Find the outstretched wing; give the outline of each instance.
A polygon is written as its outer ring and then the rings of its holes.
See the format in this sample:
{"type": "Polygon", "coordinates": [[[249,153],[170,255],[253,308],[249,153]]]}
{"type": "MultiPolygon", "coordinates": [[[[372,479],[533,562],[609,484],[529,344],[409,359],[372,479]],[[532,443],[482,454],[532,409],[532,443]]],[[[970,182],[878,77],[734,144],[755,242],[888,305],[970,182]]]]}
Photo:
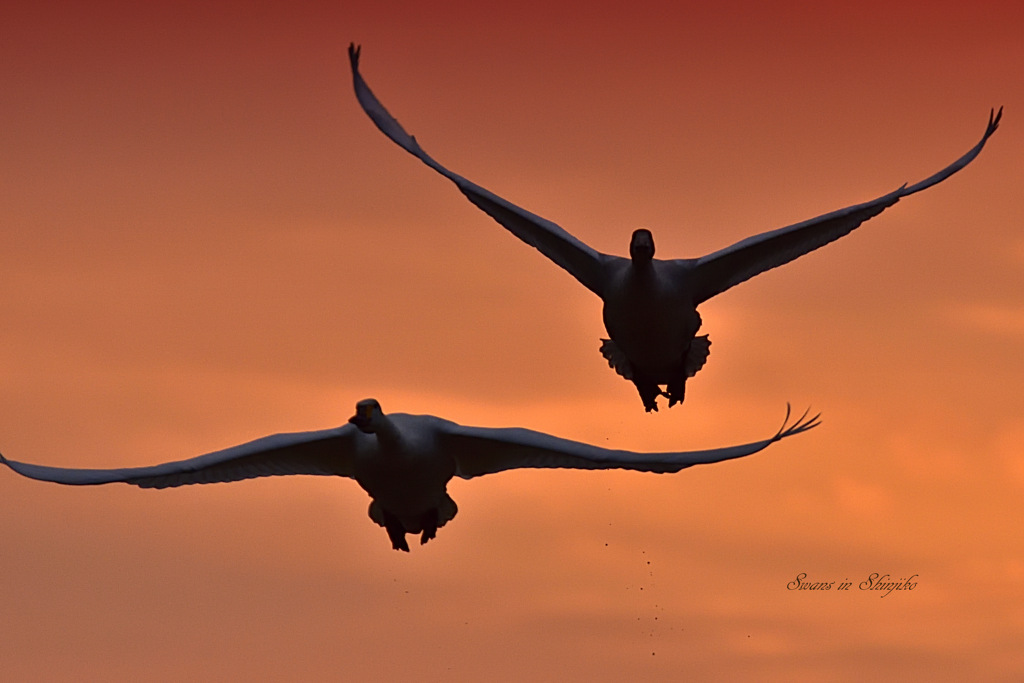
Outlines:
{"type": "Polygon", "coordinates": [[[81,469],[52,467],[11,461],[0,455],[0,460],[16,472],[30,478],[70,485],[91,485],[122,482],[145,488],[164,488],[192,484],[227,482],[266,476],[301,474],[351,476],[351,459],[357,430],[352,424],[337,428],[318,431],[274,435],[190,459],[146,467],[110,469],[81,469]]]}
{"type": "Polygon", "coordinates": [[[694,465],[713,463],[751,455],[784,438],[812,429],[820,423],[819,414],[809,418],[806,411],[793,425],[787,426],[791,412],[787,404],[787,413],[783,425],[775,435],[762,441],[736,446],[701,451],[654,453],[642,453],[606,449],[521,428],[492,428],[470,427],[449,423],[439,434],[442,447],[456,459],[458,477],[469,478],[516,468],[625,469],[662,473],[675,472],[694,465]]]}
{"type": "Polygon", "coordinates": [[[586,287],[601,297],[603,288],[605,260],[614,258],[596,251],[571,235],[554,223],[521,208],[496,195],[449,170],[430,157],[388,112],[372,92],[358,70],[360,48],[351,43],[349,50],[355,92],[360,105],[377,127],[390,139],[439,173],[451,180],[470,201],[519,238],[539,251],[571,274],[586,287]]]}
{"type": "Polygon", "coordinates": [[[928,188],[944,180],[969,164],[980,152],[988,139],[997,129],[1002,113],[1002,108],[996,113],[993,109],[984,136],[972,149],[956,161],[932,176],[916,184],[902,187],[872,201],[849,207],[793,225],[751,237],[719,251],[698,259],[693,265],[692,276],[694,304],[698,304],[764,271],[780,266],[833,241],[851,232],[865,221],[877,215],[904,197],[928,188]]]}

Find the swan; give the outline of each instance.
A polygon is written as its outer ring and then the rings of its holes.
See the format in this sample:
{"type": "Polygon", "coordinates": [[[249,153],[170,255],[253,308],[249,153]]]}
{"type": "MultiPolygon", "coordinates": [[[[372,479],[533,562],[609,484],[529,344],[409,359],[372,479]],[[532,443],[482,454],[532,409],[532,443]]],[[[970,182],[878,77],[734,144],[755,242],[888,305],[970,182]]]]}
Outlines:
{"type": "Polygon", "coordinates": [[[974,159],[997,128],[1003,110],[992,111],[982,140],[961,158],[919,183],[903,186],[880,197],[783,228],[759,234],[700,258],[663,260],[654,258],[655,248],[652,233],[643,227],[632,232],[628,259],[598,252],[550,221],[517,206],[445,168],[425,152],[380,103],[359,72],[360,48],[353,43],[348,47],[356,98],[373,123],[391,140],[453,182],[470,201],[527,244],[533,246],[603,300],[603,321],[610,339],[603,339],[600,350],[612,369],[635,385],[646,411],[657,411],[657,396],[666,396],[669,407],[683,401],[686,381],[704,366],[711,346],[707,335],[697,336],[702,323],[697,307],[703,302],[756,275],[789,262],[843,236],[903,198],[937,184],[963,168],[974,159]]]}
{"type": "Polygon", "coordinates": [[[768,439],[737,446],[690,452],[643,453],[606,449],[522,428],[492,428],[465,426],[431,415],[385,414],[376,399],[359,400],[354,416],[342,427],[308,432],[277,434],[190,459],[146,467],[110,469],[81,469],[54,467],[11,461],[0,454],[0,461],[24,477],[69,485],[93,485],[121,482],[145,488],[159,489],[184,485],[234,481],[265,476],[306,474],[353,478],[370,496],[369,517],[385,529],[394,549],[409,552],[406,533],[420,534],[421,545],[429,541],[457,513],[457,506],[445,489],[454,476],[466,479],[517,468],[626,469],[660,473],[747,456],[757,452],[782,439],[810,430],[820,424],[820,414],[808,418],[808,410],[790,426],[790,408],[780,429],[768,439]]]}

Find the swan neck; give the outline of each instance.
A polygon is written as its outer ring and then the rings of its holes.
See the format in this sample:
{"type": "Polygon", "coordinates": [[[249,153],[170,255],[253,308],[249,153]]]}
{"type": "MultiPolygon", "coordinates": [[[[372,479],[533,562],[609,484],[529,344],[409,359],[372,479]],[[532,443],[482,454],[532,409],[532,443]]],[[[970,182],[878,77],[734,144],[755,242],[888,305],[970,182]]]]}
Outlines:
{"type": "Polygon", "coordinates": [[[653,259],[639,259],[635,258],[631,260],[631,271],[636,275],[644,277],[648,277],[654,273],[653,263],[653,259]]]}
{"type": "Polygon", "coordinates": [[[374,433],[380,445],[385,446],[397,445],[402,440],[399,431],[393,422],[384,415],[376,421],[374,433]]]}

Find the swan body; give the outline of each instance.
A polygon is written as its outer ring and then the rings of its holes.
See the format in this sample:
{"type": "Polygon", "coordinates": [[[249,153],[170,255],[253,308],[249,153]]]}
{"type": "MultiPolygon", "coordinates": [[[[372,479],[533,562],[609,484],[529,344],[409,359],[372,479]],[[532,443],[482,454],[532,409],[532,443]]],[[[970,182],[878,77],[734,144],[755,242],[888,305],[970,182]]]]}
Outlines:
{"type": "Polygon", "coordinates": [[[707,355],[707,346],[696,348],[693,362],[697,364],[692,373],[687,374],[687,360],[691,355],[691,345],[701,325],[701,319],[696,309],[690,302],[685,288],[679,285],[687,280],[685,269],[670,261],[657,261],[652,258],[644,262],[622,259],[608,267],[608,274],[603,291],[603,321],[610,338],[604,341],[602,351],[613,368],[636,384],[646,408],[656,410],[656,398],[661,392],[658,385],[668,385],[669,406],[682,400],[686,379],[699,369],[707,355]]]}
{"type": "Polygon", "coordinates": [[[364,111],[387,137],[455,184],[470,201],[527,244],[533,246],[603,300],[603,319],[609,336],[600,349],[615,371],[635,384],[647,412],[657,410],[657,396],[666,395],[670,407],[683,399],[686,379],[696,373],[707,359],[710,343],[706,336],[696,336],[702,322],[696,308],[704,301],[760,273],[782,265],[846,235],[866,221],[907,196],[937,184],[965,167],[974,159],[997,128],[1003,111],[992,111],[983,137],[971,150],[950,165],[917,184],[903,186],[876,199],[783,228],[756,235],[701,258],[663,260],[654,258],[654,243],[650,231],[641,228],[632,234],[629,259],[598,252],[553,223],[517,206],[442,166],[424,151],[414,137],[406,132],[375,96],[359,72],[360,49],[352,43],[349,53],[356,97],[364,111]]]}
{"type": "Polygon", "coordinates": [[[782,427],[768,439],[737,446],[690,452],[640,453],[602,448],[520,428],[491,428],[464,426],[431,415],[385,414],[375,399],[358,401],[355,415],[342,427],[316,431],[274,435],[194,458],[147,467],[108,469],[81,469],[52,467],[12,461],[0,455],[0,461],[19,474],[34,479],[70,485],[94,485],[121,482],[145,488],[165,488],[193,484],[237,481],[257,477],[302,474],[353,478],[371,497],[370,518],[386,530],[395,550],[409,551],[406,533],[419,534],[424,544],[457,513],[457,506],[447,492],[447,483],[456,476],[466,479],[517,468],[624,469],[662,473],[746,456],[757,452],[782,439],[810,430],[820,424],[819,416],[808,417],[807,412],[791,425],[789,407],[782,427]]]}

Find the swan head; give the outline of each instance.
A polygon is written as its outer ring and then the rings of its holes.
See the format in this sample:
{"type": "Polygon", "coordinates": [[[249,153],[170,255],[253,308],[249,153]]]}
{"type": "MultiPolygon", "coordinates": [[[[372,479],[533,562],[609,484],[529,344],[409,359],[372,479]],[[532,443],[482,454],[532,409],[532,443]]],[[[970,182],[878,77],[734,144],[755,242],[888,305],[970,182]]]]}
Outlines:
{"type": "Polygon", "coordinates": [[[630,256],[634,264],[638,265],[650,263],[653,258],[655,252],[655,248],[652,233],[647,229],[641,228],[634,231],[631,238],[629,250],[630,256]]]}
{"type": "Polygon", "coordinates": [[[356,414],[347,421],[352,423],[362,432],[368,434],[376,433],[384,418],[379,402],[375,399],[366,399],[359,401],[356,405],[356,414]]]}

